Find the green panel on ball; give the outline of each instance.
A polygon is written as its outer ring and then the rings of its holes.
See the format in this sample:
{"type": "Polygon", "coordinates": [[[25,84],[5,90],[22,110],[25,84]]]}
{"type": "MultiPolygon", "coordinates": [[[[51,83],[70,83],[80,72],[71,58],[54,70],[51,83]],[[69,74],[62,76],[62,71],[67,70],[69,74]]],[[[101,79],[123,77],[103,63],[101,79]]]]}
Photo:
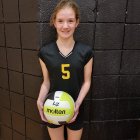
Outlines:
{"type": "Polygon", "coordinates": [[[68,101],[70,105],[70,117],[71,115],[70,119],[74,114],[74,106],[75,106],[73,98],[67,93],[65,92],[64,91],[60,98],[60,101],[68,101]]]}
{"type": "Polygon", "coordinates": [[[68,101],[70,105],[70,108],[74,109],[74,100],[73,99],[68,93],[64,92],[63,93],[60,98],[60,101],[68,101]]]}

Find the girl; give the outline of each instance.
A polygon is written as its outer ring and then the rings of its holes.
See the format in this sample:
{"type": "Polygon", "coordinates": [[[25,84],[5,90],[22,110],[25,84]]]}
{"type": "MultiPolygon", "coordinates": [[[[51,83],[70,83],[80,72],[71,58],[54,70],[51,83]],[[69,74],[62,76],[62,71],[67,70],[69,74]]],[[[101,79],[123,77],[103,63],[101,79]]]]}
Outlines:
{"type": "Polygon", "coordinates": [[[44,116],[43,111],[43,105],[48,93],[54,91],[64,91],[70,94],[73,98],[75,102],[75,113],[70,123],[66,124],[68,140],[80,140],[82,135],[83,129],[83,114],[84,116],[83,104],[82,104],[85,97],[89,90],[91,83],[91,78],[93,59],[93,53],[91,47],[79,42],[75,41],[73,36],[76,29],[79,23],[79,9],[77,4],[72,0],[61,0],[57,5],[51,17],[50,23],[55,27],[57,34],[57,40],[48,44],[41,48],[38,55],[43,75],[43,83],[42,83],[39,95],[37,102],[38,109],[42,120],[46,122],[51,140],[64,140],[64,125],[59,125],[49,124],[44,116]]]}

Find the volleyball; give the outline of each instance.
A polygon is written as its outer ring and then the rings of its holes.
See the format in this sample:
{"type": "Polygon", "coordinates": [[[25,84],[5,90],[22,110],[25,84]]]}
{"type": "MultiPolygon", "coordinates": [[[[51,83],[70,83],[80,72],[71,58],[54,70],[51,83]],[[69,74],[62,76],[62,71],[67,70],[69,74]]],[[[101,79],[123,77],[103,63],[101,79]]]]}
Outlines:
{"type": "Polygon", "coordinates": [[[49,123],[50,123],[58,125],[65,124],[69,122],[72,118],[74,114],[74,101],[72,97],[67,93],[63,91],[57,91],[50,93],[47,97],[46,102],[45,100],[43,111],[44,111],[44,115],[49,123]]]}

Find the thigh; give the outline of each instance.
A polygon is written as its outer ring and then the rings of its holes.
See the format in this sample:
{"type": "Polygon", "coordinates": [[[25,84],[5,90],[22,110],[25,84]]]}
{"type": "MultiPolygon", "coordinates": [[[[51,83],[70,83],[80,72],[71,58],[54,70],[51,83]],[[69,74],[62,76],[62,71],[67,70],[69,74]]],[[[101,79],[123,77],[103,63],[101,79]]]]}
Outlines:
{"type": "Polygon", "coordinates": [[[82,128],[78,130],[72,130],[68,128],[67,127],[67,132],[68,140],[80,140],[82,135],[83,129],[84,128],[82,128]]]}
{"type": "Polygon", "coordinates": [[[68,140],[80,140],[82,135],[84,124],[84,119],[83,115],[84,117],[84,112],[83,108],[80,108],[79,113],[76,119],[73,123],[70,123],[66,125],[67,129],[67,132],[68,140]]]}
{"type": "Polygon", "coordinates": [[[48,127],[48,130],[51,140],[64,140],[64,126],[63,126],[56,128],[52,128],[48,127]]]}

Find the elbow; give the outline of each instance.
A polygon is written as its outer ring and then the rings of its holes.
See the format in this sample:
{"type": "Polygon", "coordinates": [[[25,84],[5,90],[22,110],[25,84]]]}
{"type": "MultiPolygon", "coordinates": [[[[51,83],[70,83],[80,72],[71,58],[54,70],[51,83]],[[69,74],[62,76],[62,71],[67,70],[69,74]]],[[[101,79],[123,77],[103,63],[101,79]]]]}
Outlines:
{"type": "Polygon", "coordinates": [[[89,89],[91,85],[91,80],[88,80],[84,82],[84,85],[89,89]]]}
{"type": "Polygon", "coordinates": [[[49,89],[50,87],[50,83],[51,82],[47,81],[44,80],[42,84],[42,88],[43,86],[46,90],[46,88],[49,89]]]}

